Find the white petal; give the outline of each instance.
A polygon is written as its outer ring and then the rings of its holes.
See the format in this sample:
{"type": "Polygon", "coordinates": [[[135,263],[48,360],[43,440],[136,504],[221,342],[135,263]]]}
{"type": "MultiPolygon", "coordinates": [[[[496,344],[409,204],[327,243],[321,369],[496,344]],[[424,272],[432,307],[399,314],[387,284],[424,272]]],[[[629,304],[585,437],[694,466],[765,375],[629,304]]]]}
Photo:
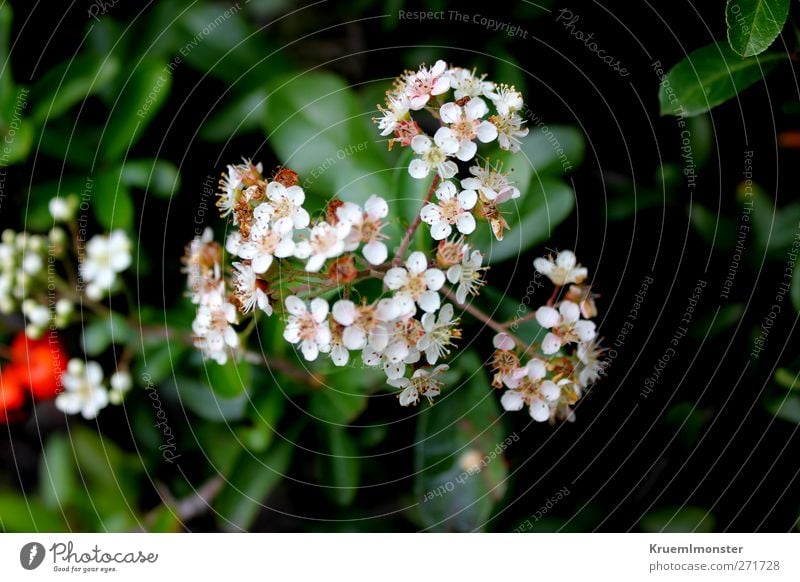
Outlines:
{"type": "Polygon", "coordinates": [[[546,402],[555,402],[559,399],[561,394],[561,390],[556,384],[551,381],[544,381],[539,388],[539,393],[546,402]]]}
{"type": "Polygon", "coordinates": [[[344,326],[351,326],[355,320],[356,314],[356,308],[355,303],[349,300],[340,300],[333,304],[332,311],[333,319],[338,323],[344,326]]]}
{"type": "Polygon", "coordinates": [[[477,152],[477,145],[473,141],[469,140],[462,140],[458,145],[455,155],[459,160],[464,161],[468,161],[474,158],[474,157],[477,152]]]}
{"type": "Polygon", "coordinates": [[[427,224],[432,225],[442,220],[441,208],[437,205],[432,203],[427,203],[420,211],[420,216],[421,220],[427,224]]]}
{"type": "Polygon", "coordinates": [[[488,107],[484,101],[478,97],[474,97],[465,105],[465,111],[468,119],[473,120],[480,119],[488,113],[488,107]]]}
{"type": "Polygon", "coordinates": [[[530,415],[535,421],[540,422],[544,422],[548,420],[550,415],[550,410],[548,405],[543,401],[539,399],[533,399],[531,402],[529,411],[530,415]]]}
{"type": "Polygon", "coordinates": [[[359,327],[355,326],[351,326],[346,328],[342,334],[342,343],[349,349],[354,350],[363,349],[366,344],[366,333],[359,327]]]}
{"type": "Polygon", "coordinates": [[[405,268],[399,267],[394,267],[387,271],[384,277],[384,282],[389,290],[396,290],[405,286],[408,281],[408,274],[405,268]]]}
{"type": "Polygon", "coordinates": [[[564,269],[572,269],[576,265],[577,261],[575,254],[569,250],[564,250],[559,253],[556,259],[556,264],[560,267],[564,269]]]}
{"type": "Polygon", "coordinates": [[[579,306],[575,303],[570,301],[563,301],[559,307],[559,311],[565,323],[572,323],[577,321],[580,317],[580,310],[579,306]]]}
{"type": "Polygon", "coordinates": [[[435,194],[439,200],[448,200],[457,194],[457,189],[455,185],[450,180],[444,180],[436,190],[435,194]]]}
{"type": "Polygon", "coordinates": [[[474,207],[477,202],[478,197],[475,190],[466,189],[459,193],[458,196],[459,205],[466,210],[470,210],[474,207]]]}
{"type": "Polygon", "coordinates": [[[388,204],[385,199],[376,195],[372,195],[365,203],[364,208],[368,215],[373,218],[385,218],[388,214],[388,204]]]}
{"type": "Polygon", "coordinates": [[[434,141],[439,148],[447,155],[451,155],[457,152],[459,148],[459,142],[454,133],[451,129],[444,127],[440,127],[434,135],[434,141]]]}
{"type": "Polygon", "coordinates": [[[458,282],[461,276],[462,270],[462,266],[459,264],[451,266],[447,271],[446,276],[448,281],[452,284],[454,284],[458,282]]]}
{"type": "Polygon", "coordinates": [[[560,338],[551,333],[548,333],[542,342],[541,348],[543,353],[547,355],[551,355],[557,352],[560,348],[562,344],[560,338]]]}
{"type": "Polygon", "coordinates": [[[411,147],[414,152],[418,154],[423,154],[431,149],[432,143],[429,137],[424,135],[418,135],[411,139],[411,147]]]}
{"type": "Polygon", "coordinates": [[[458,168],[455,162],[451,160],[447,160],[441,164],[438,169],[440,176],[444,179],[449,179],[456,175],[458,168]]]}
{"type": "Polygon", "coordinates": [[[420,251],[414,251],[408,258],[406,262],[406,266],[409,272],[416,275],[424,272],[427,268],[427,259],[424,253],[420,251]]]}
{"type": "Polygon", "coordinates": [[[408,170],[411,176],[416,179],[422,179],[427,177],[430,172],[430,166],[421,159],[413,159],[410,163],[408,170]]]}
{"type": "Polygon", "coordinates": [[[536,321],[543,327],[549,329],[557,325],[559,321],[559,313],[554,308],[547,306],[543,306],[538,309],[536,313],[536,321]]]}
{"type": "Polygon", "coordinates": [[[425,271],[424,277],[427,286],[429,290],[438,291],[442,287],[445,281],[445,277],[443,272],[440,269],[430,268],[425,271]]]}
{"type": "Polygon", "coordinates": [[[420,308],[424,311],[429,313],[434,312],[439,309],[440,303],[440,297],[438,293],[434,291],[426,291],[420,295],[418,302],[420,308]]]}
{"type": "Polygon", "coordinates": [[[304,357],[308,361],[314,361],[318,356],[319,352],[319,348],[315,342],[307,340],[304,340],[301,345],[301,351],[304,357]]]}
{"type": "Polygon", "coordinates": [[[522,409],[524,405],[524,400],[521,394],[514,390],[506,390],[501,398],[501,404],[504,410],[509,411],[518,411],[522,409]]]}
{"type": "Polygon", "coordinates": [[[286,310],[292,315],[299,317],[307,313],[307,309],[305,303],[301,299],[293,295],[286,298],[284,302],[286,307],[286,310]]]}
{"type": "Polygon", "coordinates": [[[385,244],[379,241],[373,241],[365,244],[362,250],[363,255],[368,262],[373,265],[379,265],[386,261],[388,257],[388,250],[385,244]]]}
{"type": "Polygon", "coordinates": [[[451,124],[460,121],[462,116],[462,110],[460,106],[453,102],[448,102],[441,106],[439,113],[441,119],[444,123],[451,124]]]}
{"type": "Polygon", "coordinates": [[[476,228],[476,222],[474,217],[470,212],[465,212],[460,214],[456,220],[456,226],[459,231],[463,234],[471,234],[476,228]]]}
{"type": "Polygon", "coordinates": [[[267,253],[263,253],[256,256],[253,260],[251,265],[255,273],[262,274],[266,272],[269,268],[273,261],[273,256],[267,253]]]}
{"type": "Polygon", "coordinates": [[[547,372],[545,364],[541,360],[535,359],[531,359],[526,366],[527,370],[527,375],[531,380],[535,381],[540,380],[545,377],[547,372]]]}
{"type": "Polygon", "coordinates": [[[495,140],[498,136],[498,132],[496,126],[491,123],[487,121],[481,122],[477,128],[476,133],[478,140],[483,143],[487,143],[495,140]]]}
{"type": "Polygon", "coordinates": [[[513,350],[515,346],[515,342],[508,333],[501,332],[494,336],[493,341],[493,345],[496,349],[503,350],[513,350]]]}
{"type": "Polygon", "coordinates": [[[310,306],[312,315],[315,321],[320,323],[326,319],[329,310],[329,306],[326,300],[321,298],[316,298],[311,301],[310,306]]]}
{"type": "Polygon", "coordinates": [[[590,341],[594,339],[596,335],[596,327],[594,322],[590,321],[579,321],[574,325],[574,330],[582,342],[586,342],[590,341]]]}
{"type": "Polygon", "coordinates": [[[450,235],[452,231],[452,227],[448,223],[444,221],[434,223],[431,227],[431,237],[435,240],[442,240],[446,238],[450,235]]]}

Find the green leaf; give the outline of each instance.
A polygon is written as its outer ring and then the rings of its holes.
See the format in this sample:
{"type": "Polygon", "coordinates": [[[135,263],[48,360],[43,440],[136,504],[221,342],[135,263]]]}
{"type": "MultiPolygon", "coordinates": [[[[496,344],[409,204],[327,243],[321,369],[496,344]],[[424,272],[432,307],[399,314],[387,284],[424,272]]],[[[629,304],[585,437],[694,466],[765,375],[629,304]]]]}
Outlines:
{"type": "Polygon", "coordinates": [[[484,527],[494,507],[505,495],[507,471],[502,452],[513,442],[503,429],[497,395],[490,387],[489,380],[479,357],[472,351],[463,351],[459,355],[458,369],[470,371],[460,384],[449,379],[435,405],[420,404],[424,407],[419,413],[415,453],[415,494],[419,503],[418,507],[423,527],[435,531],[472,531],[484,527]],[[469,474],[469,468],[477,471],[469,474]]]}
{"type": "Polygon", "coordinates": [[[707,422],[713,417],[709,410],[698,408],[694,403],[688,402],[682,402],[671,407],[665,416],[665,422],[673,427],[679,435],[681,442],[688,448],[694,446],[707,422]]]}
{"type": "Polygon", "coordinates": [[[43,503],[50,509],[63,509],[71,504],[73,494],[78,486],[77,481],[75,454],[69,441],[64,435],[56,433],[48,439],[39,462],[39,488],[43,503]]]}
{"type": "Polygon", "coordinates": [[[687,122],[687,128],[690,133],[689,137],[692,156],[698,167],[704,167],[708,162],[713,152],[714,144],[714,130],[709,115],[705,114],[689,118],[687,122]]]}
{"type": "Polygon", "coordinates": [[[560,179],[548,177],[533,178],[530,186],[519,199],[506,202],[501,208],[510,227],[502,241],[496,241],[488,224],[484,221],[479,222],[477,230],[471,237],[473,245],[484,252],[485,262],[491,264],[518,257],[529,248],[549,239],[557,226],[569,216],[575,206],[575,197],[571,188],[560,179]]]}
{"type": "Polygon", "coordinates": [[[224,142],[236,136],[256,130],[260,127],[265,114],[268,91],[264,86],[258,86],[245,93],[230,100],[219,108],[214,110],[212,114],[204,120],[199,135],[203,140],[214,142],[224,142]]]}
{"type": "Polygon", "coordinates": [[[690,219],[691,223],[698,235],[710,246],[718,250],[729,250],[733,248],[736,242],[737,226],[731,219],[720,214],[716,214],[698,203],[694,203],[689,207],[690,219]]]}
{"type": "Polygon", "coordinates": [[[50,118],[59,116],[71,108],[112,83],[120,68],[120,64],[116,58],[91,54],[83,54],[59,65],[44,74],[31,90],[31,94],[37,100],[32,109],[32,119],[39,124],[50,118]]]}
{"type": "Polygon", "coordinates": [[[0,495],[0,531],[7,532],[60,532],[68,529],[60,512],[51,510],[35,497],[24,495],[10,491],[2,491],[0,495]]]}
{"type": "Polygon", "coordinates": [[[238,460],[214,503],[214,508],[218,514],[217,519],[220,527],[226,530],[248,530],[252,525],[270,492],[279,484],[288,469],[293,451],[292,437],[278,441],[264,454],[257,456],[245,453],[238,460]]]}
{"type": "Polygon", "coordinates": [[[238,427],[238,433],[245,444],[252,450],[262,452],[270,446],[276,433],[276,427],[284,412],[287,398],[280,386],[275,384],[271,377],[261,369],[255,369],[253,387],[255,392],[248,415],[252,423],[251,426],[238,427]]]}
{"type": "Polygon", "coordinates": [[[14,91],[14,82],[12,73],[9,47],[11,43],[11,29],[13,18],[13,10],[9,2],[3,2],[0,6],[0,112],[2,112],[2,120],[6,121],[5,114],[11,104],[14,91]]]}
{"type": "Polygon", "coordinates": [[[251,382],[251,369],[250,364],[245,361],[238,362],[233,359],[229,359],[226,364],[222,365],[207,360],[205,368],[207,379],[209,384],[216,394],[223,398],[233,398],[238,396],[245,392],[250,388],[251,382]]]}
{"type": "Polygon", "coordinates": [[[347,425],[357,418],[367,407],[367,396],[359,392],[331,386],[321,388],[310,395],[308,412],[316,421],[338,425],[347,425]]]}
{"type": "Polygon", "coordinates": [[[787,56],[779,53],[769,53],[760,57],[752,57],[743,59],[733,51],[727,43],[717,42],[694,51],[670,70],[660,85],[659,96],[661,115],[672,115],[689,117],[703,113],[733,97],[741,91],[757,82],[787,56]]]}
{"type": "Polygon", "coordinates": [[[135,212],[131,195],[127,187],[122,181],[121,174],[117,171],[108,171],[99,174],[92,188],[91,203],[95,216],[102,227],[108,231],[119,229],[131,230],[134,226],[135,212]]]}
{"type": "Polygon", "coordinates": [[[703,508],[687,506],[676,508],[661,508],[653,511],[644,516],[640,522],[640,526],[645,532],[654,533],[708,533],[713,531],[715,524],[715,518],[703,508]]]}
{"type": "Polygon", "coordinates": [[[800,424],[800,396],[790,396],[785,398],[775,398],[767,402],[767,409],[776,417],[791,423],[800,424]]]}
{"type": "Polygon", "coordinates": [[[776,383],[789,390],[800,389],[800,382],[798,382],[798,373],[797,373],[785,368],[780,368],[776,370],[774,377],[776,383]]]}
{"type": "Polygon", "coordinates": [[[132,341],[134,337],[132,330],[123,316],[113,312],[107,316],[100,316],[83,328],[81,338],[81,345],[84,352],[89,356],[94,357],[100,355],[112,344],[125,345],[132,341]]]}
{"type": "Polygon", "coordinates": [[[201,418],[217,422],[232,422],[240,420],[245,416],[249,396],[246,391],[233,398],[224,398],[220,396],[206,384],[184,376],[178,376],[177,379],[170,378],[162,385],[162,390],[167,394],[178,395],[180,403],[201,418]]]}
{"type": "Polygon", "coordinates": [[[324,202],[334,195],[353,202],[363,203],[370,195],[388,191],[391,167],[385,163],[384,141],[369,120],[370,114],[360,107],[357,96],[344,80],[334,74],[313,72],[293,77],[282,77],[269,84],[272,90],[267,100],[264,121],[267,137],[283,164],[299,173],[302,186],[317,197],[317,203],[324,202]]]}
{"type": "Polygon", "coordinates": [[[125,155],[144,133],[146,128],[167,100],[172,82],[172,75],[163,60],[147,59],[138,64],[125,81],[117,100],[112,106],[112,110],[107,122],[101,145],[101,152],[105,160],[115,160],[125,155]]]}
{"type": "Polygon", "coordinates": [[[125,185],[142,190],[157,197],[168,199],[180,188],[180,175],[176,166],[171,161],[156,159],[139,159],[141,160],[125,161],[121,170],[122,180],[125,185]]]}
{"type": "Polygon", "coordinates": [[[796,311],[800,312],[800,269],[795,268],[793,273],[790,290],[790,295],[793,307],[796,311]]]}
{"type": "MultiPolygon", "coordinates": [[[[524,164],[533,169],[533,175],[543,176],[562,175],[576,169],[582,164],[585,153],[585,140],[583,135],[576,127],[559,125],[538,125],[530,122],[530,131],[528,136],[522,140],[521,152],[516,154],[505,154],[515,160],[515,164],[524,164]]],[[[517,177],[512,174],[511,178],[519,185],[527,182],[517,177]]]]}
{"type": "Polygon", "coordinates": [[[692,328],[690,334],[694,337],[707,340],[724,332],[733,326],[742,319],[745,309],[743,303],[732,303],[734,304],[724,305],[719,308],[718,312],[709,314],[701,318],[698,318],[697,326],[692,328]]]}
{"type": "Polygon", "coordinates": [[[731,48],[739,55],[743,57],[753,56],[763,52],[771,45],[780,33],[788,16],[789,6],[789,0],[728,0],[726,10],[727,36],[731,48]]]}
{"type": "Polygon", "coordinates": [[[329,424],[325,426],[325,436],[324,441],[329,445],[329,456],[322,456],[324,476],[322,485],[330,485],[324,490],[338,505],[347,506],[353,503],[358,492],[361,470],[360,452],[355,441],[347,432],[345,428],[329,424]]]}

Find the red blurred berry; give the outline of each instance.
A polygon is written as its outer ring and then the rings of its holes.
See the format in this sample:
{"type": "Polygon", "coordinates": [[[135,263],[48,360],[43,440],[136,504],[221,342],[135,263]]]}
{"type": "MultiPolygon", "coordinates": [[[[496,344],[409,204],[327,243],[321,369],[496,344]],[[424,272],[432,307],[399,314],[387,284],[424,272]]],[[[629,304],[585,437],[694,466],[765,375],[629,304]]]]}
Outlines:
{"type": "Polygon", "coordinates": [[[12,365],[4,367],[0,373],[0,422],[4,423],[14,420],[25,401],[25,388],[17,366],[12,365]]]}
{"type": "Polygon", "coordinates": [[[49,334],[38,340],[32,340],[23,333],[19,333],[11,345],[11,354],[14,367],[23,385],[30,390],[35,399],[49,399],[55,397],[61,386],[61,376],[67,366],[68,358],[61,343],[55,334],[49,334]]]}

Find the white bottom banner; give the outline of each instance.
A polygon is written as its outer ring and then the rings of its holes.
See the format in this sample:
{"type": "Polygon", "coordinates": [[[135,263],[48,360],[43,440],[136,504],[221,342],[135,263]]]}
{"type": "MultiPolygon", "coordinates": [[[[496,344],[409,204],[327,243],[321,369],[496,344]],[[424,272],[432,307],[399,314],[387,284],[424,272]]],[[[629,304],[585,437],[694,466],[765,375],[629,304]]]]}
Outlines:
{"type": "Polygon", "coordinates": [[[765,581],[800,580],[800,535],[794,534],[328,534],[5,534],[0,536],[0,570],[3,580],[93,579],[122,581],[167,580],[169,576],[195,576],[204,581],[220,575],[226,582],[257,573],[259,579],[347,581],[469,580],[524,579],[641,581],[646,580],[726,580],[733,579],[765,581]]]}

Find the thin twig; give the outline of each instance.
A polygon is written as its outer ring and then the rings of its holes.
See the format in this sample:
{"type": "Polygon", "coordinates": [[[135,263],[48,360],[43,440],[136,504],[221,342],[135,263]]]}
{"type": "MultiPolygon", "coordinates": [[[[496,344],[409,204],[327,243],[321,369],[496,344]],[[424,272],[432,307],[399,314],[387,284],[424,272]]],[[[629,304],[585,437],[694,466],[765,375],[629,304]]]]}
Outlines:
{"type": "MultiPolygon", "coordinates": [[[[466,303],[462,307],[474,317],[482,322],[492,329],[500,333],[504,333],[514,340],[521,349],[527,350],[529,346],[523,340],[507,329],[506,325],[496,321],[493,318],[471,303],[466,303]]],[[[455,296],[452,290],[443,285],[441,292],[450,300],[456,302],[455,296]]]]}
{"type": "MultiPolygon", "coordinates": [[[[395,266],[399,265],[403,258],[407,250],[413,236],[421,221],[421,217],[420,212],[417,212],[414,220],[405,232],[404,236],[392,262],[394,267],[395,266]]],[[[420,209],[424,207],[431,199],[440,181],[440,177],[438,172],[434,177],[429,189],[420,209]]]]}

